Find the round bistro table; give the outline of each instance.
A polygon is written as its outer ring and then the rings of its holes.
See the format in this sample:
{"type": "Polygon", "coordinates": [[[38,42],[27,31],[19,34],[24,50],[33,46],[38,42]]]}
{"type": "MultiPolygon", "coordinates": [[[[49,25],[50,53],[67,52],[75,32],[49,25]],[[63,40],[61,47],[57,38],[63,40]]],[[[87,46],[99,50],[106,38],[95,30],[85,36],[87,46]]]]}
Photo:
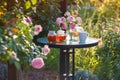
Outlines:
{"type": "Polygon", "coordinates": [[[60,73],[59,77],[60,75],[60,80],[74,80],[75,78],[75,74],[74,76],[75,70],[75,61],[74,63],[75,59],[75,55],[74,57],[75,53],[74,55],[75,51],[75,48],[85,48],[92,47],[98,45],[98,39],[90,37],[88,37],[85,43],[81,43],[76,41],[70,41],[72,42],[68,41],[61,43],[49,43],[47,39],[47,37],[41,37],[43,38],[38,38],[35,40],[35,44],[39,46],[49,45],[50,48],[59,48],[60,50],[60,67],[59,72],[60,70],[59,75],[60,73]],[[70,62],[71,60],[71,64],[70,62]]]}

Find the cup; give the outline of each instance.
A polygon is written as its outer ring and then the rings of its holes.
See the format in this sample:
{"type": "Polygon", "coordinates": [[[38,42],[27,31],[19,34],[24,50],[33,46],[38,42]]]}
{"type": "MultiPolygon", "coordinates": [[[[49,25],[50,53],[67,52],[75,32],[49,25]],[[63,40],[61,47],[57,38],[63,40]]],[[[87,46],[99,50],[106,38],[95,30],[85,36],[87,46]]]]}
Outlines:
{"type": "Polygon", "coordinates": [[[79,32],[79,37],[80,43],[85,43],[88,36],[88,32],[82,31],[84,32],[79,32]]]}

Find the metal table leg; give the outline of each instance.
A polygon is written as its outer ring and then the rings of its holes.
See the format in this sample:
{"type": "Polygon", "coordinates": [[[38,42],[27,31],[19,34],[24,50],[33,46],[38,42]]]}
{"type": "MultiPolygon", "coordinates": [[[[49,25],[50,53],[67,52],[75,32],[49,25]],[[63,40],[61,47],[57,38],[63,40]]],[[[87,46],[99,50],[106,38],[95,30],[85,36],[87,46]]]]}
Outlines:
{"type": "Polygon", "coordinates": [[[61,49],[60,50],[60,80],[64,80],[64,76],[63,75],[65,72],[65,54],[62,52],[65,50],[61,49]]]}
{"type": "Polygon", "coordinates": [[[65,49],[66,48],[63,49],[62,47],[60,50],[60,80],[74,80],[74,71],[75,67],[73,66],[75,66],[74,61],[74,49],[69,48],[65,49]],[[70,59],[72,61],[70,64],[70,59]]]}

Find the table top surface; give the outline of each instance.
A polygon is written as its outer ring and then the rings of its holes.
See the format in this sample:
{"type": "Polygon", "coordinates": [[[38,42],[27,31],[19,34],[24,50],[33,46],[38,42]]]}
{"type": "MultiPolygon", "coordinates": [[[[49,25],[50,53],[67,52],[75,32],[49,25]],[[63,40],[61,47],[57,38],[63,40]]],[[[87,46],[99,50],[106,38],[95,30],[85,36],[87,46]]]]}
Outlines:
{"type": "Polygon", "coordinates": [[[37,45],[44,46],[45,45],[49,45],[49,47],[54,48],[85,48],[94,46],[98,45],[98,39],[96,38],[88,37],[85,43],[81,43],[78,41],[66,41],[62,43],[49,43],[47,37],[41,37],[43,38],[39,38],[35,41],[37,41],[37,45]]]}

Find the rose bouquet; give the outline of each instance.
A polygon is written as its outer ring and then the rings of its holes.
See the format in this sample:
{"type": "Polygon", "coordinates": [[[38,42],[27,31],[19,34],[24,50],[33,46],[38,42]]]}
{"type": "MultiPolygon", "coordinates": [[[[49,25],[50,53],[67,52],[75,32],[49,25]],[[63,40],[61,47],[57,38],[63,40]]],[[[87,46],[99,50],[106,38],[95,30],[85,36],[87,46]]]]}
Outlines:
{"type": "Polygon", "coordinates": [[[72,12],[68,12],[70,11],[65,12],[65,13],[63,17],[59,17],[57,18],[55,23],[59,26],[62,28],[60,29],[67,30],[72,30],[76,28],[74,27],[81,25],[82,21],[81,17],[78,16],[78,12],[79,11],[75,10],[72,12]]]}
{"type": "Polygon", "coordinates": [[[64,16],[56,18],[56,22],[55,20],[56,25],[60,26],[60,29],[67,31],[68,35],[70,35],[70,39],[72,39],[72,34],[77,28],[81,26],[82,22],[81,16],[80,18],[78,15],[78,11],[76,10],[74,10],[70,12],[68,11],[65,12],[64,16]]]}

